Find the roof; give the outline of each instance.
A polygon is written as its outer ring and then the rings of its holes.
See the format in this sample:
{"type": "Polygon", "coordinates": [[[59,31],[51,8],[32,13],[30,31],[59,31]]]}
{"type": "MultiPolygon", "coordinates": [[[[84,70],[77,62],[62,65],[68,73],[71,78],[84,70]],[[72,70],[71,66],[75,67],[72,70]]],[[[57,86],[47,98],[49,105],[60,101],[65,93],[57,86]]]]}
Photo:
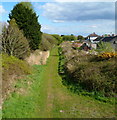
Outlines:
{"type": "Polygon", "coordinates": [[[93,33],[87,36],[90,37],[96,37],[100,36],[94,33],[96,32],[93,33]]]}
{"type": "Polygon", "coordinates": [[[117,36],[112,36],[108,37],[99,37],[92,41],[95,41],[93,42],[97,41],[110,42],[113,40],[117,41],[117,36]]]}
{"type": "Polygon", "coordinates": [[[110,42],[114,39],[117,40],[117,36],[113,36],[109,37],[105,37],[101,40],[104,42],[110,42]]]}
{"type": "Polygon", "coordinates": [[[98,37],[94,40],[92,41],[99,41],[104,38],[102,37],[98,37]]]}

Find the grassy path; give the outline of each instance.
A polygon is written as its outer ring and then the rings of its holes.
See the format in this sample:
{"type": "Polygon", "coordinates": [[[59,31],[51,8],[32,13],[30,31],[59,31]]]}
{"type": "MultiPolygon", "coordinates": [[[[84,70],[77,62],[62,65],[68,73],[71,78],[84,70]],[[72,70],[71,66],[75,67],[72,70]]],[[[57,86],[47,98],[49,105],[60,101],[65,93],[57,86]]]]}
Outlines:
{"type": "Polygon", "coordinates": [[[94,118],[103,117],[113,117],[114,115],[114,106],[104,103],[100,102],[89,97],[83,96],[79,96],[72,93],[67,90],[65,86],[63,86],[61,81],[62,81],[61,77],[58,74],[58,55],[57,48],[51,52],[51,55],[49,59],[44,73],[42,78],[43,82],[43,84],[40,92],[42,96],[40,96],[43,102],[43,106],[42,104],[40,108],[42,110],[37,110],[37,116],[42,118],[46,117],[47,118],[83,118],[96,117],[94,118]]]}
{"type": "Polygon", "coordinates": [[[47,65],[41,66],[38,65],[34,66],[35,70],[34,74],[27,77],[29,78],[26,79],[18,82],[16,86],[22,90],[22,86],[24,89],[23,94],[13,93],[11,96],[4,104],[3,109],[3,117],[6,118],[91,118],[114,117],[114,110],[115,106],[108,103],[105,103],[101,102],[89,97],[77,95],[70,92],[66,87],[62,85],[62,80],[60,76],[58,74],[58,61],[59,59],[57,47],[51,51],[51,54],[48,60],[47,65]],[[29,86],[25,83],[30,83],[30,85],[29,86]]]}

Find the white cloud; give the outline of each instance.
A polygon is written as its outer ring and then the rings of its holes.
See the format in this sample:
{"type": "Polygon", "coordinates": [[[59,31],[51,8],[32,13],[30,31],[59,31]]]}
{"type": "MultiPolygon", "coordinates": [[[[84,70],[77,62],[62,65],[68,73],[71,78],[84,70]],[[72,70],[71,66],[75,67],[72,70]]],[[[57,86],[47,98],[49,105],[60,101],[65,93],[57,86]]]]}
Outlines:
{"type": "Polygon", "coordinates": [[[54,23],[62,23],[66,21],[60,20],[53,20],[54,23]]]}
{"type": "Polygon", "coordinates": [[[46,3],[46,4],[42,6],[43,10],[44,10],[43,15],[44,16],[48,18],[53,21],[78,21],[87,20],[104,19],[114,19],[115,15],[115,4],[113,3],[82,3],[78,2],[80,3],[46,3]]]}
{"type": "Polygon", "coordinates": [[[0,5],[0,14],[2,14],[6,12],[6,10],[2,7],[4,6],[0,5]]]}
{"type": "Polygon", "coordinates": [[[93,28],[97,28],[97,26],[95,25],[93,25],[89,27],[93,28]]]}
{"type": "Polygon", "coordinates": [[[91,33],[95,32],[100,35],[105,34],[112,33],[110,32],[115,33],[115,22],[111,20],[102,20],[100,24],[100,20],[94,20],[93,22],[91,21],[87,21],[84,23],[85,22],[80,22],[80,24],[69,25],[65,25],[65,24],[59,26],[58,24],[58,26],[45,24],[43,25],[42,23],[42,32],[53,34],[53,33],[58,34],[73,34],[77,35],[81,34],[82,35],[86,35],[86,36],[90,34],[91,33]]]}
{"type": "Polygon", "coordinates": [[[116,2],[116,0],[54,0],[57,2],[116,2]]]}

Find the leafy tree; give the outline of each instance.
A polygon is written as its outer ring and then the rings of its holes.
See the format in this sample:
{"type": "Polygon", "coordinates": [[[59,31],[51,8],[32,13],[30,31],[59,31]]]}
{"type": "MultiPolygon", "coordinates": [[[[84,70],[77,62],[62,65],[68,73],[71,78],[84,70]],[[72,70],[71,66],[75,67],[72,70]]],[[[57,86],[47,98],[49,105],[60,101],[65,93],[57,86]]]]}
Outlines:
{"type": "Polygon", "coordinates": [[[63,41],[71,41],[76,40],[76,37],[72,34],[70,35],[64,35],[62,38],[63,41]]]}
{"type": "Polygon", "coordinates": [[[72,33],[70,37],[71,41],[72,41],[76,40],[76,38],[72,33]]]}
{"type": "Polygon", "coordinates": [[[84,37],[82,35],[78,35],[77,39],[80,40],[84,40],[84,37]]]}
{"type": "Polygon", "coordinates": [[[29,41],[29,45],[32,50],[34,50],[38,49],[40,41],[41,41],[41,34],[42,34],[40,30],[41,26],[38,22],[38,16],[36,16],[36,14],[29,3],[21,3],[23,2],[16,4],[13,9],[9,15],[10,20],[11,19],[14,18],[16,20],[16,24],[17,23],[20,30],[23,30],[24,35],[27,39],[29,41]]]}
{"type": "Polygon", "coordinates": [[[29,45],[27,40],[24,36],[21,30],[20,31],[15,21],[15,19],[11,19],[13,20],[10,20],[9,25],[8,27],[4,27],[4,29],[2,35],[2,39],[1,37],[2,41],[2,51],[8,54],[8,55],[15,56],[15,57],[23,59],[25,56],[29,55],[30,49],[29,50],[29,45]]]}

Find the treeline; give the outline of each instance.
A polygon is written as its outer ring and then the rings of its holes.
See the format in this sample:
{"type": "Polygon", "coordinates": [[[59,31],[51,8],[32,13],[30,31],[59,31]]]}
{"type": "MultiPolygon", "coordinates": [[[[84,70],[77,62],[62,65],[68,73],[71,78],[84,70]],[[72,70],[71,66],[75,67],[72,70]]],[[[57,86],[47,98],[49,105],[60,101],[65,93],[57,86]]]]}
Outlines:
{"type": "Polygon", "coordinates": [[[69,89],[78,94],[89,95],[87,96],[92,96],[97,99],[105,102],[109,102],[114,103],[114,98],[117,92],[115,85],[117,81],[116,77],[117,75],[117,66],[115,63],[116,58],[117,60],[117,56],[109,57],[108,60],[106,56],[105,58],[106,53],[104,55],[102,54],[101,56],[95,55],[86,54],[86,53],[87,52],[83,51],[74,50],[69,42],[65,42],[63,43],[62,43],[60,48],[59,49],[59,56],[60,54],[59,63],[59,69],[58,69],[60,74],[63,78],[63,82],[69,89]]]}

